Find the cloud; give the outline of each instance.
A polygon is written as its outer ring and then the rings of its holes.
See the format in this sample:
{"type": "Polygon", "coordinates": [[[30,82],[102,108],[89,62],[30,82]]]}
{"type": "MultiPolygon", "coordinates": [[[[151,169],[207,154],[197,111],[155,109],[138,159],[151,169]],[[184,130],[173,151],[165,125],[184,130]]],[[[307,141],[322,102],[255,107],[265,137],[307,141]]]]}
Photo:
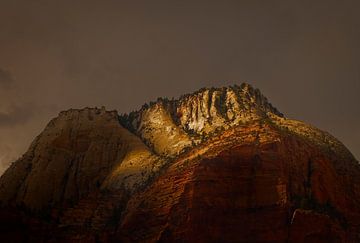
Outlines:
{"type": "Polygon", "coordinates": [[[0,68],[0,88],[4,88],[6,89],[11,88],[14,82],[14,79],[11,73],[11,72],[8,71],[0,68]]]}
{"type": "Polygon", "coordinates": [[[7,111],[3,112],[0,111],[0,126],[10,126],[20,124],[22,124],[28,121],[32,116],[37,107],[35,106],[36,107],[29,105],[24,104],[20,106],[18,105],[14,105],[10,107],[7,111]]]}
{"type": "Polygon", "coordinates": [[[6,170],[13,161],[15,161],[18,156],[14,150],[10,147],[0,142],[0,175],[6,170]]]}
{"type": "Polygon", "coordinates": [[[22,125],[32,120],[37,115],[46,113],[52,110],[57,110],[57,106],[44,103],[40,104],[33,99],[34,98],[28,96],[28,90],[21,86],[21,83],[15,81],[13,74],[5,69],[0,67],[0,128],[7,128],[12,127],[18,125],[22,125]]]}
{"type": "Polygon", "coordinates": [[[4,69],[0,67],[0,96],[1,94],[0,100],[1,104],[0,105],[0,126],[8,126],[26,123],[32,115],[34,110],[30,104],[30,103],[23,100],[23,96],[16,86],[14,85],[15,81],[11,72],[4,69]]]}

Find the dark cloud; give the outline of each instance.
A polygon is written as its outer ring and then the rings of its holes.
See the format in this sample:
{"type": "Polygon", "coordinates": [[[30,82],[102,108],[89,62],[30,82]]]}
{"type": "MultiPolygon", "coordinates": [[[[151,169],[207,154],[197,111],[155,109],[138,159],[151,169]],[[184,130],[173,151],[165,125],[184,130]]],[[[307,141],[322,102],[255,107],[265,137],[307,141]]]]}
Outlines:
{"type": "Polygon", "coordinates": [[[78,0],[48,1],[2,0],[0,11],[0,65],[4,81],[0,81],[0,131],[3,126],[1,139],[21,153],[46,123],[62,109],[104,105],[109,108],[125,112],[136,109],[146,102],[161,96],[176,97],[205,86],[221,86],[248,81],[261,90],[278,109],[289,117],[303,120],[330,132],[340,139],[360,159],[360,108],[360,44],[360,1],[350,0],[330,0],[308,1],[283,0],[265,1],[252,0],[226,1],[114,1],[78,0]],[[12,84],[12,88],[5,88],[5,83],[12,84]],[[24,136],[18,139],[19,130],[24,136]]]}
{"type": "Polygon", "coordinates": [[[16,154],[8,145],[0,143],[0,174],[4,173],[3,172],[10,164],[12,162],[16,159],[17,155],[16,154]]]}
{"type": "Polygon", "coordinates": [[[32,101],[31,97],[27,97],[26,92],[20,87],[15,85],[15,81],[11,72],[0,68],[0,100],[1,104],[0,109],[0,127],[12,127],[24,124],[34,117],[33,116],[46,110],[46,104],[44,106],[32,101]]]}
{"type": "Polygon", "coordinates": [[[11,88],[14,82],[14,80],[10,72],[6,70],[4,70],[0,68],[0,88],[6,88],[4,89],[11,88]]]}
{"type": "Polygon", "coordinates": [[[5,112],[0,112],[0,126],[12,126],[25,123],[26,122],[31,118],[38,108],[39,107],[28,105],[27,106],[23,105],[24,106],[12,106],[5,112]]]}

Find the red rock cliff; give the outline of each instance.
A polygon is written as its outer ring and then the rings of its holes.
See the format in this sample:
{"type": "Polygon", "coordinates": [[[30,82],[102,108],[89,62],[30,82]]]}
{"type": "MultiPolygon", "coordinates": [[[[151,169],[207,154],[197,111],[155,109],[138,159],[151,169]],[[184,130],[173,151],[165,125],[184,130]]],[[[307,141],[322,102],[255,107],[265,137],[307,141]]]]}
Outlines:
{"type": "Polygon", "coordinates": [[[123,116],[100,109],[68,110],[52,121],[33,143],[27,153],[7,170],[0,179],[0,228],[3,239],[7,240],[55,242],[107,242],[111,241],[130,242],[360,242],[360,166],[348,150],[337,140],[329,134],[301,122],[287,119],[271,105],[261,93],[246,84],[239,86],[217,89],[204,89],[176,100],[160,99],[154,103],[143,107],[140,111],[123,116]]]}

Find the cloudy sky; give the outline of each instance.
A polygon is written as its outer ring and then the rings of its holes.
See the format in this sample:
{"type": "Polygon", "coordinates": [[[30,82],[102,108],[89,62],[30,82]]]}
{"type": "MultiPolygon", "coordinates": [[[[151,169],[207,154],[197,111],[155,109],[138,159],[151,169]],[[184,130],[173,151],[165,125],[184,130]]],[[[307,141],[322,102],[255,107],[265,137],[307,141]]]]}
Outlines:
{"type": "Polygon", "coordinates": [[[262,91],[278,109],[289,117],[305,121],[331,133],[341,140],[359,160],[360,156],[360,28],[359,1],[336,0],[304,1],[287,0],[281,1],[240,1],[121,1],[17,0],[0,0],[0,174],[10,161],[24,152],[33,139],[60,110],[104,105],[109,109],[116,109],[120,112],[128,112],[159,96],[175,97],[205,86],[223,86],[247,81],[262,91]]]}

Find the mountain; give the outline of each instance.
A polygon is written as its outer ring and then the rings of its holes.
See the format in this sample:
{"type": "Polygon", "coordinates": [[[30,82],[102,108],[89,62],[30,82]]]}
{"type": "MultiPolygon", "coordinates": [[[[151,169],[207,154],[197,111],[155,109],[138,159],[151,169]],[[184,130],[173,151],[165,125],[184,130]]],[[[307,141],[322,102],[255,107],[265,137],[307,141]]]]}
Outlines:
{"type": "Polygon", "coordinates": [[[62,112],[50,122],[22,157],[10,166],[0,179],[0,208],[1,238],[5,241],[59,242],[276,242],[360,242],[360,165],[342,143],[328,133],[299,121],[288,119],[273,106],[260,91],[247,84],[229,87],[204,89],[182,96],[178,100],[162,98],[145,105],[138,111],[120,115],[115,111],[107,111],[103,108],[72,109],[62,112]]]}

